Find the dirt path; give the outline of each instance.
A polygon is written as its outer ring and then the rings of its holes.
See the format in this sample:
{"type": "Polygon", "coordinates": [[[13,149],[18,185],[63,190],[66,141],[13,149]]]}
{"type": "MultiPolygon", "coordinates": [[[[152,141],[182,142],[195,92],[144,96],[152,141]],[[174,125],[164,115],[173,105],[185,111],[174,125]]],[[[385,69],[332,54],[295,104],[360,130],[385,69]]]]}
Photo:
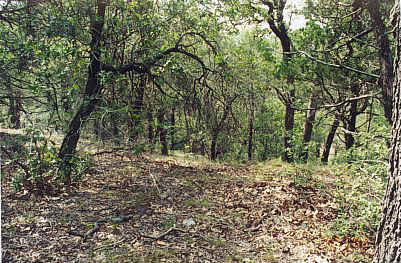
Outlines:
{"type": "Polygon", "coordinates": [[[347,255],[358,255],[362,262],[368,262],[373,252],[372,246],[358,246],[326,237],[325,232],[329,224],[337,215],[331,195],[322,187],[316,189],[311,181],[308,188],[297,185],[284,174],[280,167],[262,166],[236,166],[202,163],[185,158],[158,158],[151,156],[140,158],[124,155],[105,154],[97,156],[95,161],[96,167],[84,180],[78,188],[66,190],[64,194],[53,197],[29,197],[22,194],[13,194],[11,188],[11,174],[2,175],[2,262],[347,262],[347,255]],[[92,229],[97,220],[123,215],[132,215],[131,220],[121,223],[106,222],[95,235],[84,242],[80,236],[70,235],[71,231],[84,233],[92,229]]]}

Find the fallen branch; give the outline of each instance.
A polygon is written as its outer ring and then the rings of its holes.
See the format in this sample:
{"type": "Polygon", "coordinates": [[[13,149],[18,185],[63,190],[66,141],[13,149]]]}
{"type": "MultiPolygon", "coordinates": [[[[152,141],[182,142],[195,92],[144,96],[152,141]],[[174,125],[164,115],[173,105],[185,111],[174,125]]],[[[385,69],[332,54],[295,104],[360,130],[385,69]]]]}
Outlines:
{"type": "Polygon", "coordinates": [[[172,227],[165,232],[157,236],[150,236],[142,234],[139,235],[146,238],[149,238],[155,240],[160,240],[162,239],[169,234],[174,231],[178,231],[181,232],[186,233],[186,231],[181,229],[175,228],[177,227],[172,227]]]}
{"type": "Polygon", "coordinates": [[[107,150],[94,153],[90,154],[92,156],[96,156],[106,154],[114,154],[119,155],[116,153],[120,151],[125,152],[131,152],[131,150],[130,149],[122,148],[114,148],[116,149],[107,150]]]}
{"type": "Polygon", "coordinates": [[[95,222],[95,224],[93,228],[88,231],[84,234],[79,233],[71,230],[66,233],[68,233],[72,235],[81,237],[83,242],[84,242],[88,239],[92,238],[95,233],[99,230],[101,226],[108,222],[115,223],[113,224],[118,224],[126,222],[133,218],[133,216],[131,215],[123,216],[125,215],[121,216],[115,216],[109,217],[105,219],[101,219],[95,222]]]}

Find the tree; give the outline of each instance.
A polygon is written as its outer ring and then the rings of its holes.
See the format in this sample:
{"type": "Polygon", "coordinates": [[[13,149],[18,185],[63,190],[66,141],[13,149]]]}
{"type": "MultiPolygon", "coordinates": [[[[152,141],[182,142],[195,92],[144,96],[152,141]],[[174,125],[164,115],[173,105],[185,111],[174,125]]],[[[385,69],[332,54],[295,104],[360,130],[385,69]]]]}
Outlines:
{"type": "Polygon", "coordinates": [[[234,15],[235,19],[246,21],[246,23],[267,23],[271,31],[279,40],[282,53],[280,62],[277,67],[277,75],[281,83],[275,88],[279,98],[285,107],[285,112],[283,138],[284,150],[282,156],[284,162],[294,162],[293,149],[293,137],[295,118],[295,109],[294,104],[296,99],[295,76],[292,66],[292,60],[294,56],[294,47],[291,39],[290,32],[285,20],[284,11],[287,4],[287,0],[264,0],[257,2],[248,0],[244,2],[236,0],[224,0],[228,5],[228,16],[238,13],[239,19],[234,15]]]}
{"type": "Polygon", "coordinates": [[[101,51],[102,47],[102,35],[105,17],[106,3],[104,0],[98,0],[97,5],[97,13],[92,19],[90,29],[91,34],[90,51],[90,62],[88,68],[87,81],[84,93],[85,95],[84,101],[70,123],[69,128],[61,146],[58,156],[62,160],[61,169],[63,179],[66,184],[70,184],[71,180],[70,176],[71,172],[70,161],[75,151],[80,135],[81,127],[82,123],[86,121],[94,110],[98,101],[97,97],[101,91],[101,87],[99,75],[101,71],[101,63],[100,59],[102,55],[101,51]]]}
{"type": "MultiPolygon", "coordinates": [[[[369,12],[371,18],[371,22],[373,27],[375,31],[376,41],[378,47],[380,63],[381,72],[380,81],[382,96],[381,98],[385,116],[389,123],[393,122],[392,121],[392,89],[394,80],[393,59],[392,52],[390,46],[390,42],[387,36],[387,31],[388,31],[382,18],[382,15],[380,11],[380,1],[376,0],[368,0],[367,3],[367,8],[369,12]]],[[[364,1],[356,1],[355,2],[357,6],[364,1]]]]}
{"type": "Polygon", "coordinates": [[[309,110],[308,110],[304,126],[303,143],[303,148],[301,153],[301,157],[305,163],[306,162],[307,162],[309,156],[308,155],[308,145],[311,140],[313,128],[313,126],[315,119],[317,108],[316,110],[317,106],[318,95],[316,91],[315,90],[312,94],[310,99],[309,110]]]}
{"type": "Polygon", "coordinates": [[[393,88],[393,103],[392,126],[392,139],[390,148],[390,152],[388,176],[388,182],[386,191],[383,202],[383,214],[377,232],[375,262],[380,263],[401,262],[401,237],[400,232],[401,224],[400,220],[401,208],[401,179],[401,151],[400,153],[401,145],[401,62],[400,58],[401,46],[401,26],[398,19],[397,55],[396,68],[395,67],[396,77],[393,88]]]}
{"type": "MultiPolygon", "coordinates": [[[[184,12],[186,6],[176,5],[173,1],[171,4],[173,8],[167,6],[165,11],[173,13],[160,14],[160,22],[156,14],[149,14],[155,4],[151,1],[141,2],[138,7],[137,3],[113,2],[98,0],[94,7],[88,6],[90,40],[89,47],[89,58],[85,88],[83,94],[83,101],[70,122],[58,155],[60,162],[60,174],[66,184],[70,184],[71,164],[71,159],[74,155],[80,137],[81,129],[95,109],[100,100],[105,85],[102,81],[107,74],[121,75],[133,72],[139,75],[147,75],[152,82],[161,89],[159,74],[166,59],[178,55],[194,60],[200,68],[201,73],[200,80],[204,77],[208,69],[200,57],[189,51],[197,42],[207,42],[209,47],[212,46],[194,24],[188,24],[181,33],[171,32],[174,19],[180,21],[183,16],[177,8],[184,12]],[[115,47],[109,43],[120,42],[131,46],[130,54],[134,54],[131,60],[121,65],[112,60],[115,47]],[[137,35],[129,30],[134,30],[136,26],[150,27],[149,33],[145,35],[151,38],[143,40],[149,45],[146,50],[136,50],[132,40],[137,35]],[[108,10],[113,10],[117,4],[118,12],[126,12],[126,16],[121,15],[119,24],[116,20],[116,16],[112,16],[108,10]],[[117,31],[126,33],[121,35],[115,33],[117,31]],[[157,42],[153,37],[158,36],[157,42]],[[116,24],[123,25],[117,28],[116,24]],[[155,68],[160,70],[156,72],[155,68]]],[[[137,105],[134,114],[139,111],[142,105],[137,105]]],[[[189,22],[196,23],[190,18],[189,22]]],[[[142,101],[138,95],[138,102],[142,101]]]]}
{"type": "Polygon", "coordinates": [[[284,92],[280,92],[280,96],[285,105],[284,138],[284,145],[283,160],[287,162],[291,162],[294,160],[292,150],[292,139],[294,126],[295,110],[293,105],[295,98],[294,76],[291,67],[291,60],[293,56],[292,52],[293,50],[293,45],[289,36],[284,20],[284,10],[287,0],[276,0],[274,1],[262,1],[262,3],[268,7],[267,21],[272,31],[279,39],[281,44],[283,56],[283,65],[282,65],[286,72],[286,80],[287,88],[284,92]]]}

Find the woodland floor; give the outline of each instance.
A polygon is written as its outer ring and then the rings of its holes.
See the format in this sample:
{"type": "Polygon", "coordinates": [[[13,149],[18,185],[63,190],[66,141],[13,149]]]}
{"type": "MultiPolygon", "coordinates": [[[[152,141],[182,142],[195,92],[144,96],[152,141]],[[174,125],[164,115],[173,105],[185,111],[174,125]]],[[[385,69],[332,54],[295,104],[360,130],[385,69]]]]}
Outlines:
{"type": "Polygon", "coordinates": [[[328,229],[337,216],[338,207],[333,193],[335,177],[326,170],[305,178],[294,169],[290,174],[284,165],[278,162],[238,165],[211,163],[201,158],[190,155],[178,154],[168,157],[149,155],[134,157],[128,153],[95,155],[94,162],[95,166],[77,187],[66,189],[57,196],[37,196],[24,193],[14,193],[11,186],[11,169],[3,167],[1,196],[2,250],[2,262],[370,262],[374,250],[373,235],[365,238],[352,236],[340,238],[330,234],[328,229]],[[93,228],[96,221],[113,216],[132,215],[131,219],[121,223],[106,222],[93,236],[85,241],[71,232],[85,233],[93,228]]]}

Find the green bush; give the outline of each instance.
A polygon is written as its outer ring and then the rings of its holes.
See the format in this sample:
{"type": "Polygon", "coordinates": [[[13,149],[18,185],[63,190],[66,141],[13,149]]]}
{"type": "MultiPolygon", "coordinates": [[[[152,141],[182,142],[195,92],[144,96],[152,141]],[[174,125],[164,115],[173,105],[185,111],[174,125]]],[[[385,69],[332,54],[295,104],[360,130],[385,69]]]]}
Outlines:
{"type": "MultiPolygon", "coordinates": [[[[58,172],[60,165],[60,161],[57,154],[58,150],[55,143],[43,136],[40,131],[31,129],[27,131],[31,141],[26,151],[19,158],[19,160],[13,160],[17,163],[18,167],[16,175],[12,179],[12,185],[15,191],[27,190],[29,192],[40,194],[51,194],[63,179],[58,172]]],[[[83,174],[87,171],[90,166],[89,160],[75,154],[70,161],[70,166],[72,170],[72,182],[81,180],[83,174]]]]}

